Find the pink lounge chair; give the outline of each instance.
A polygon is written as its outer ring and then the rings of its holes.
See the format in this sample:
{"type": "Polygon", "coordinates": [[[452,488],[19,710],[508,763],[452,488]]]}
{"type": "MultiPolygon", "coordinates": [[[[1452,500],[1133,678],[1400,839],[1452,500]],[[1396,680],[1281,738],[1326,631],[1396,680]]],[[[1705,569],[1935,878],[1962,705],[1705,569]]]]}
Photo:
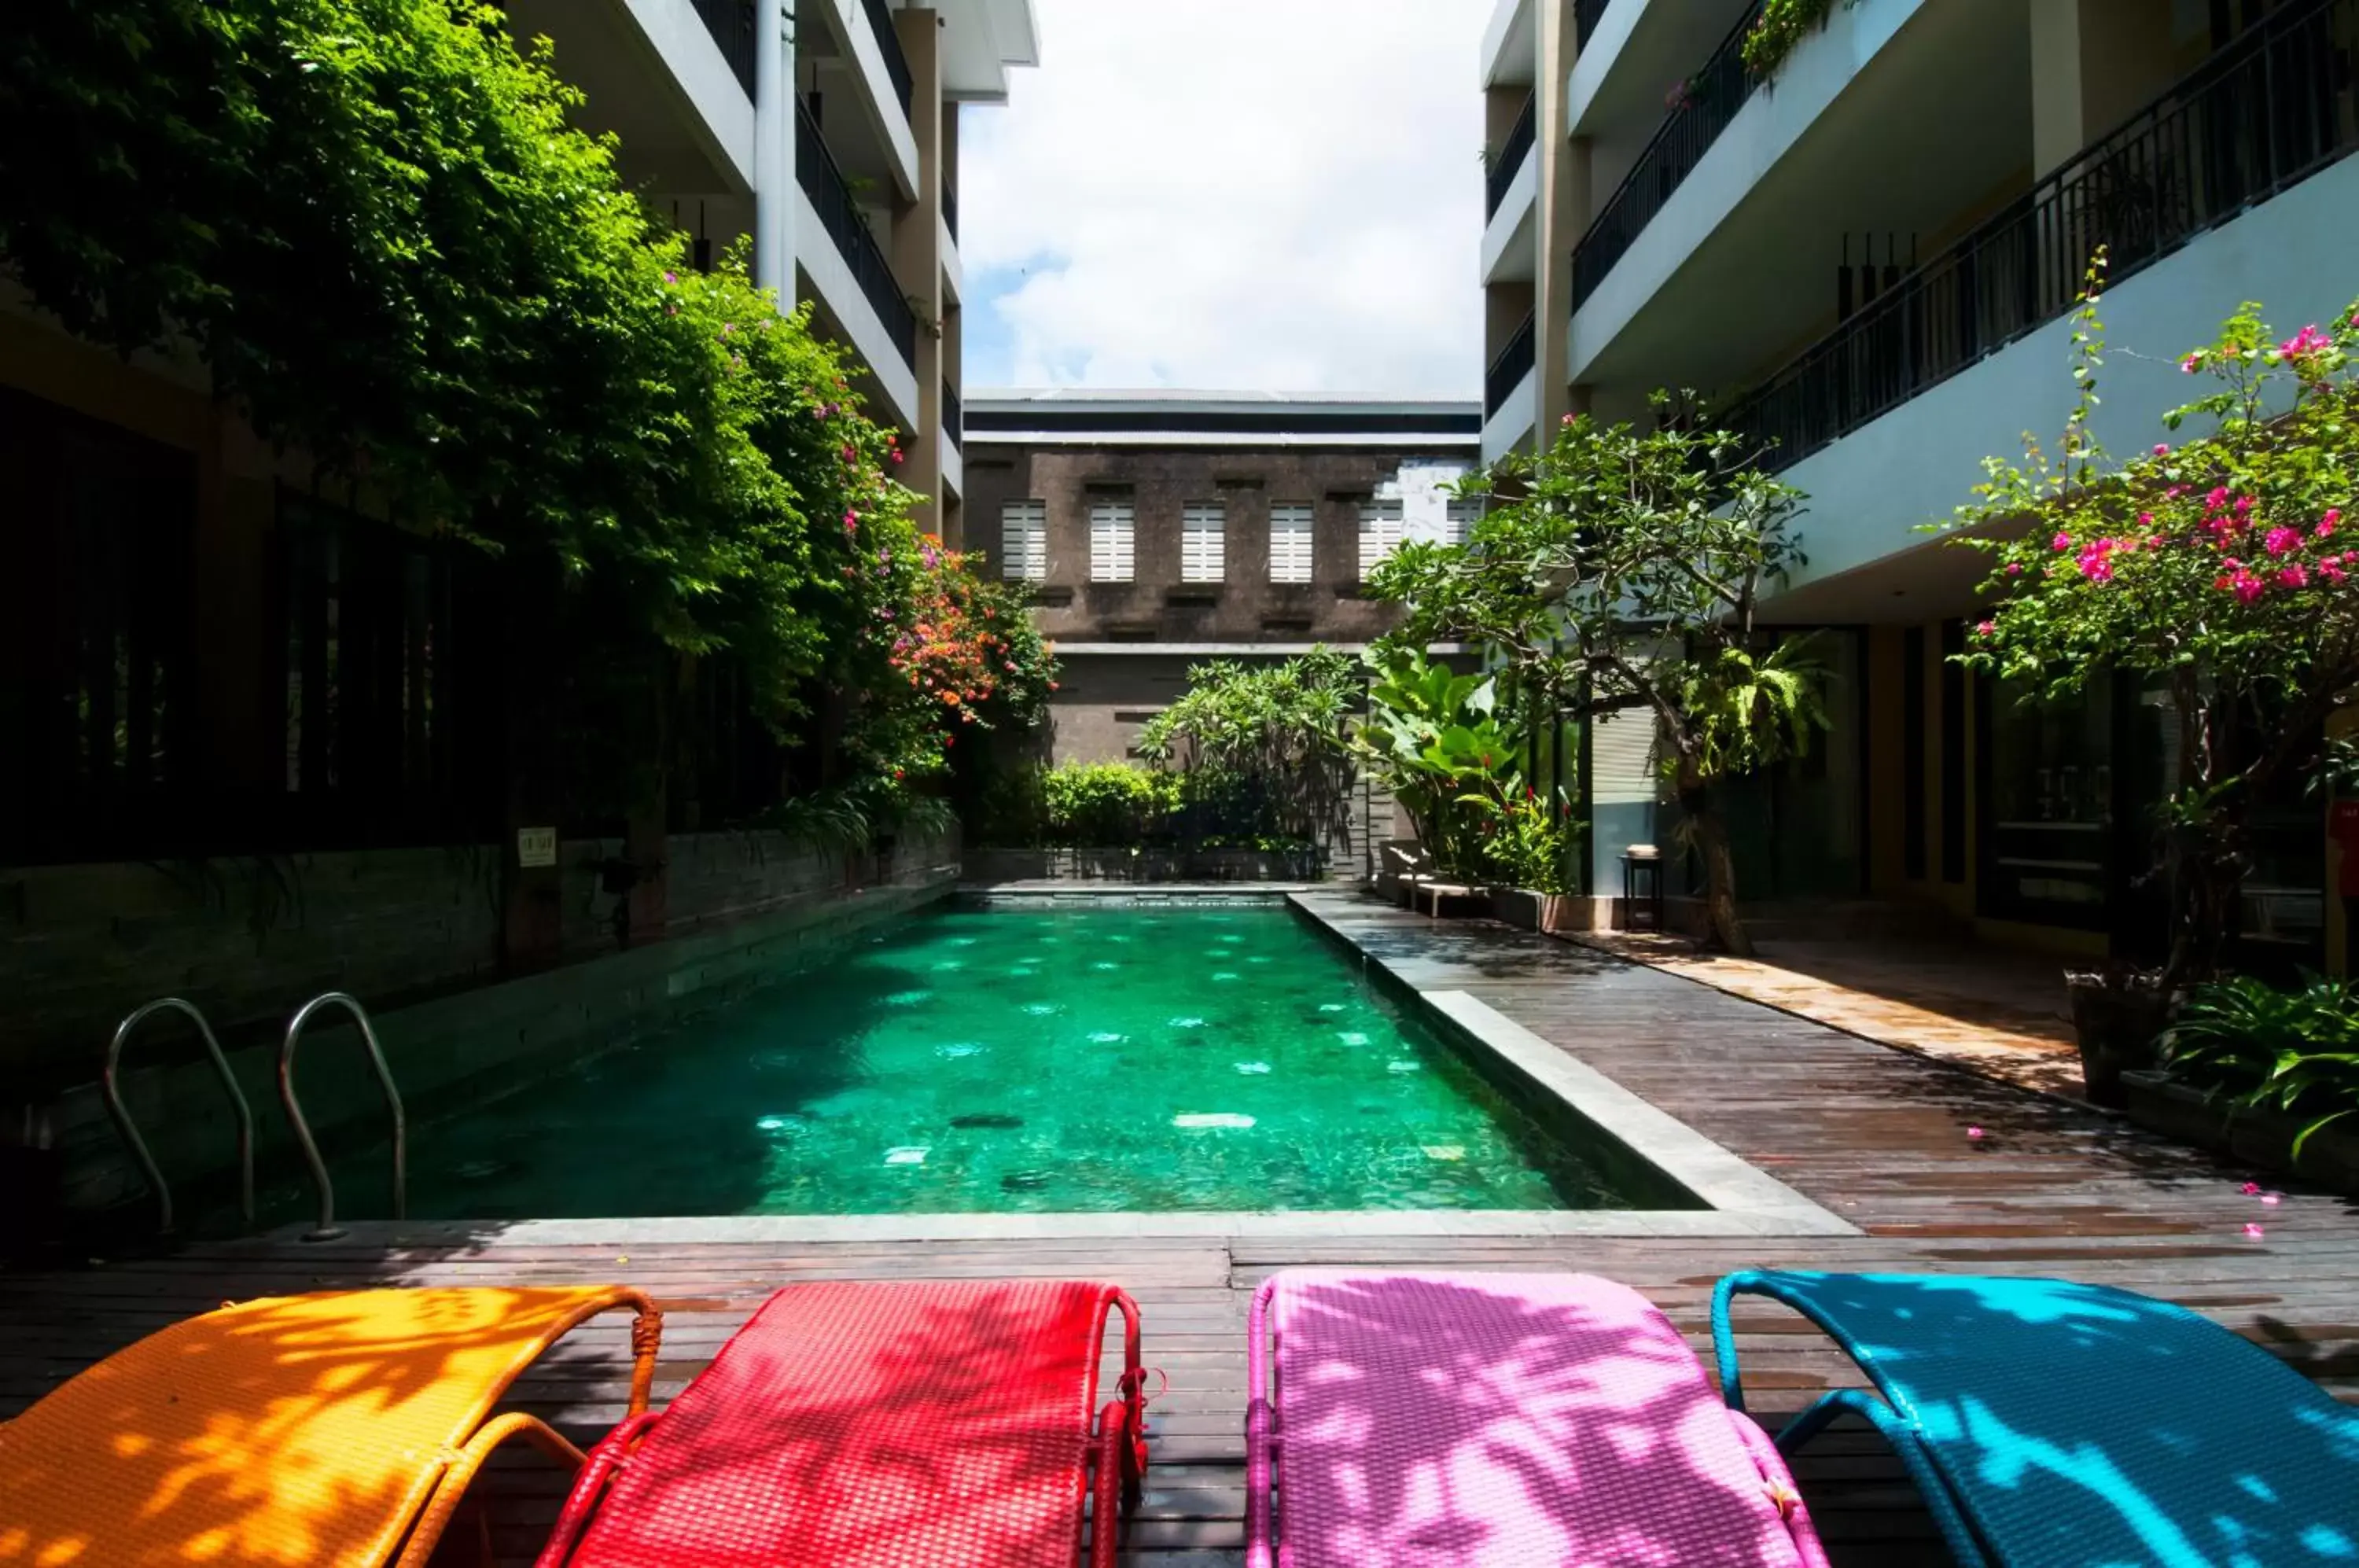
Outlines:
{"type": "Polygon", "coordinates": [[[1785,1465],[1762,1429],[1719,1400],[1681,1335],[1648,1301],[1623,1286],[1588,1276],[1468,1273],[1358,1274],[1290,1270],[1263,1283],[1250,1313],[1247,1515],[1249,1568],[1384,1565],[1406,1568],[1826,1568],[1826,1559],[1785,1465]]]}

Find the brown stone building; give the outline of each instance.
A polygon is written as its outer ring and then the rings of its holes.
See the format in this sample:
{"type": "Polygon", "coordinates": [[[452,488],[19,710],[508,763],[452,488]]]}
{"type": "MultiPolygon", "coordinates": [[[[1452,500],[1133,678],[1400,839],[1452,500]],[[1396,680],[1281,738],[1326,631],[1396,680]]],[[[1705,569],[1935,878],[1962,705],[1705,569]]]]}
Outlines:
{"type": "Polygon", "coordinates": [[[964,407],[965,548],[982,552],[1003,576],[1032,582],[1041,629],[1056,641],[1064,668],[1050,744],[1055,760],[1120,760],[1130,753],[1138,728],[1183,688],[1189,665],[1212,658],[1280,659],[1320,645],[1355,650],[1388,627],[1391,612],[1361,593],[1366,570],[1402,539],[1459,538],[1477,509],[1445,488],[1474,465],[1482,422],[1476,403],[1380,401],[1245,394],[1054,392],[976,394],[964,407]]]}

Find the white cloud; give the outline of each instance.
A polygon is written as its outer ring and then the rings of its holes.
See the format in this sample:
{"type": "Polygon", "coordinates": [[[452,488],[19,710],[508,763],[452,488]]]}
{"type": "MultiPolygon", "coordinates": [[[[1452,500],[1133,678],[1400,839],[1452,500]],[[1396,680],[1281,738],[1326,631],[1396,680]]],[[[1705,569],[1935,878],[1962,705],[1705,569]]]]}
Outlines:
{"type": "Polygon", "coordinates": [[[1473,396],[1480,381],[1481,98],[1476,60],[1488,0],[1035,0],[1043,65],[1015,73],[1007,107],[969,111],[962,120],[962,256],[975,293],[967,309],[968,384],[1373,392],[1397,396],[1473,396]]]}

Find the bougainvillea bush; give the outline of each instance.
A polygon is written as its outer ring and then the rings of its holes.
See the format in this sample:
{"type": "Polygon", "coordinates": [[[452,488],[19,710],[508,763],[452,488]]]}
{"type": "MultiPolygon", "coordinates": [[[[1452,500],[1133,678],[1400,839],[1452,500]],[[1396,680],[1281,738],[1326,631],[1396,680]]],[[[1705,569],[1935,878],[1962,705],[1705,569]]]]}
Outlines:
{"type": "Polygon", "coordinates": [[[2157,833],[2172,898],[2172,938],[2164,986],[2212,976],[2234,920],[2248,858],[2245,827],[2256,798],[2296,779],[2320,780],[2345,771],[2333,722],[2359,689],[2359,379],[2354,376],[2359,308],[2279,338],[2249,303],[2179,364],[2198,395],[2165,418],[2167,435],[2192,429],[2197,436],[2117,460],[2101,450],[2088,429],[2104,355],[2097,306],[2103,258],[2092,269],[2075,337],[2080,403],[2054,452],[2030,447],[2022,464],[1995,460],[1960,524],[1986,530],[1963,539],[1992,557],[1984,591],[1995,607],[1973,629],[1965,659],[1981,672],[2022,682],[2036,698],[2072,694],[2105,671],[2125,671],[2163,687],[2179,730],[2178,767],[2157,833]]]}

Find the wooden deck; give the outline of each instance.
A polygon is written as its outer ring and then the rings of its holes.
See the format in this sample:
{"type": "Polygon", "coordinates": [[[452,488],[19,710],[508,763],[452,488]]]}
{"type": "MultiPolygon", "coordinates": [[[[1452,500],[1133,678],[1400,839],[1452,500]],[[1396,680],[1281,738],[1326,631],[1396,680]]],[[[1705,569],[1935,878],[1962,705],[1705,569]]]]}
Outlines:
{"type": "MultiPolygon", "coordinates": [[[[1646,967],[1494,926],[1412,919],[1376,904],[1328,905],[1364,943],[1424,988],[1469,991],[1858,1225],[1864,1235],[1830,1239],[1334,1239],[1307,1221],[1299,1236],[1274,1240],[654,1246],[563,1248],[504,1247],[492,1227],[473,1246],[397,1251],[241,1242],[70,1273],[0,1275],[0,1416],[12,1413],[84,1365],[160,1324],[234,1297],[372,1283],[625,1279],[654,1292],[669,1312],[658,1402],[676,1391],[770,1290],[793,1279],[1086,1274],[1122,1281],[1143,1303],[1150,1360],[1167,1371],[1171,1388],[1154,1410],[1156,1470],[1129,1560],[1165,1568],[1240,1562],[1244,1321],[1248,1292],[1271,1269],[1306,1263],[1582,1269],[1625,1280],[1658,1301],[1703,1349],[1708,1289],[1723,1271],[1751,1265],[2054,1274],[2140,1290],[2192,1306],[2265,1345],[2345,1399],[2359,1399],[2359,1203],[2292,1190],[2273,1208],[2238,1191],[2247,1174],[2153,1139],[2104,1115],[1984,1081],[1646,967]]],[[[1842,1567],[1947,1561],[1898,1466],[1872,1434],[1837,1429],[1804,1458],[1799,1478],[1842,1567]]],[[[581,1334],[525,1383],[520,1402],[587,1436],[618,1414],[626,1361],[621,1328],[581,1334]]],[[[1798,1320],[1765,1307],[1743,1317],[1749,1384],[1772,1421],[1846,1376],[1846,1365],[1798,1320]]],[[[496,1535],[508,1559],[527,1563],[556,1503],[557,1482],[526,1457],[494,1477],[496,1535]]]]}

